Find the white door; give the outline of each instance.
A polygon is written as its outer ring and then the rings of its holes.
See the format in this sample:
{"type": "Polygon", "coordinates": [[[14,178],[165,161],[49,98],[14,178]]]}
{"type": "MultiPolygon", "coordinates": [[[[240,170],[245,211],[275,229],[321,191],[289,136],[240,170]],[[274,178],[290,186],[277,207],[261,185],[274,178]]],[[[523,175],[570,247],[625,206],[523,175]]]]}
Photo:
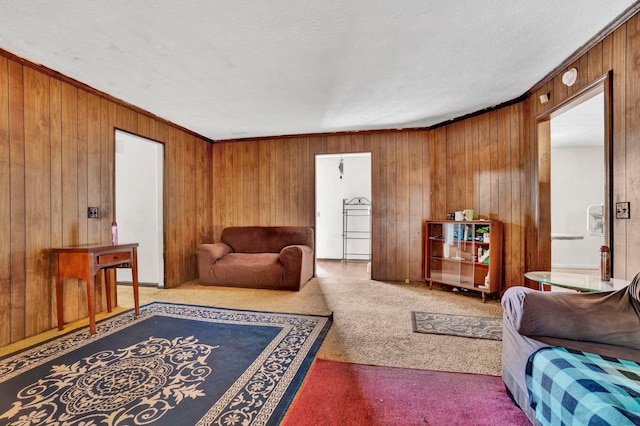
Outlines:
{"type": "MultiPolygon", "coordinates": [[[[138,242],[138,278],[140,283],[154,285],[160,287],[164,287],[163,226],[163,144],[121,131],[116,129],[116,166],[115,177],[116,219],[118,227],[118,241],[122,243],[138,242]]],[[[131,273],[129,269],[122,269],[117,272],[118,282],[132,282],[131,273]]]]}

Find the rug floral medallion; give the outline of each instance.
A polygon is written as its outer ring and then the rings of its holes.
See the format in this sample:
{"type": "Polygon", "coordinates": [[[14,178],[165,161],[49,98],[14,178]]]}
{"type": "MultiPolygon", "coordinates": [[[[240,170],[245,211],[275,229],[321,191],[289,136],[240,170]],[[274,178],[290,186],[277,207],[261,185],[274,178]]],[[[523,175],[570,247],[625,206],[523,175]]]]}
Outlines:
{"type": "Polygon", "coordinates": [[[126,312],[99,323],[97,335],[92,336],[85,330],[76,331],[33,348],[0,360],[0,424],[25,426],[43,424],[88,426],[93,425],[193,424],[204,425],[261,425],[276,424],[281,418],[300,384],[319,345],[331,324],[331,317],[244,311],[186,305],[155,303],[141,307],[141,317],[135,317],[132,312],[126,312]]]}

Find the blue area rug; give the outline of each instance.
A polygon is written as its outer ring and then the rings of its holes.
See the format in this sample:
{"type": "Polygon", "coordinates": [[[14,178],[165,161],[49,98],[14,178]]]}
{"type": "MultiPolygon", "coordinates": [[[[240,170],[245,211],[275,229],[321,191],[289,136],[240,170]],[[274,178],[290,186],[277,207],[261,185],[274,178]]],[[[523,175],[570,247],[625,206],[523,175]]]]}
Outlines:
{"type": "Polygon", "coordinates": [[[52,424],[67,425],[196,425],[267,425],[278,424],[292,400],[332,322],[331,317],[247,311],[177,304],[153,303],[142,307],[140,318],[128,311],[98,323],[97,334],[91,337],[87,329],[81,329],[0,360],[0,425],[52,424]]]}

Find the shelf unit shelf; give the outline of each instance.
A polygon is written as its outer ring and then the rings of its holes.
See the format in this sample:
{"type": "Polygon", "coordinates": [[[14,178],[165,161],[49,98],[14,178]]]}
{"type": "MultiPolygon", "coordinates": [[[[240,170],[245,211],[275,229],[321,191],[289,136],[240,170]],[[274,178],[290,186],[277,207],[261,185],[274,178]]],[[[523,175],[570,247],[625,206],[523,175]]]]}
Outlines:
{"type": "Polygon", "coordinates": [[[435,283],[453,286],[481,292],[483,301],[487,300],[486,295],[502,291],[502,224],[498,221],[480,221],[425,221],[425,228],[425,281],[431,285],[435,283]]]}
{"type": "Polygon", "coordinates": [[[349,260],[371,260],[371,201],[365,197],[355,197],[351,199],[343,199],[343,230],[342,234],[343,242],[343,252],[342,261],[346,262],[349,260]],[[366,250],[362,249],[364,244],[358,244],[357,241],[363,241],[367,241],[366,246],[366,250]]]}

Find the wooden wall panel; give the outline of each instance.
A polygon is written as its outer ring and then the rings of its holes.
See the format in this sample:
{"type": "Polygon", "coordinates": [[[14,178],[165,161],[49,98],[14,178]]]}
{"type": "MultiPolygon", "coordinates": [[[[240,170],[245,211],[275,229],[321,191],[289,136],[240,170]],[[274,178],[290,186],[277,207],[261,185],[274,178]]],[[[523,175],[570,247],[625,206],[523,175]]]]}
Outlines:
{"type": "Polygon", "coordinates": [[[10,312],[11,324],[11,332],[10,341],[16,341],[25,337],[27,316],[26,315],[26,205],[25,182],[25,151],[24,128],[24,90],[23,67],[10,59],[9,64],[9,119],[11,196],[11,293],[11,308],[10,312]]]}
{"type": "Polygon", "coordinates": [[[534,142],[536,133],[535,121],[532,117],[537,114],[539,102],[539,91],[534,96],[527,99],[523,102],[523,123],[521,130],[524,143],[521,149],[523,166],[523,174],[521,179],[522,183],[520,187],[515,189],[520,191],[520,198],[522,205],[522,217],[524,229],[524,245],[523,249],[524,259],[524,271],[534,270],[538,270],[537,257],[538,244],[537,211],[537,148],[534,142]]]}
{"type": "Polygon", "coordinates": [[[409,181],[407,189],[407,194],[409,198],[409,207],[408,211],[409,217],[408,225],[409,245],[410,251],[408,255],[408,272],[407,277],[418,277],[422,276],[424,255],[423,250],[423,240],[422,229],[425,216],[429,211],[424,209],[427,204],[424,199],[425,195],[423,188],[429,184],[424,180],[428,175],[428,170],[423,166],[428,163],[428,148],[427,139],[424,134],[415,132],[406,134],[409,140],[408,165],[408,175],[409,181]]]}
{"type": "MultiPolygon", "coordinates": [[[[636,166],[640,163],[640,15],[636,15],[627,22],[627,40],[625,64],[625,96],[625,127],[626,131],[625,140],[625,170],[626,200],[613,200],[617,201],[629,201],[633,211],[640,211],[640,167],[636,166]]],[[[631,218],[627,223],[626,236],[626,263],[625,274],[627,278],[632,278],[635,274],[640,273],[640,259],[637,254],[640,250],[640,215],[632,213],[631,218]]],[[[623,165],[615,164],[615,168],[623,165]]],[[[619,271],[614,270],[614,274],[619,271]]]]}
{"type": "MultiPolygon", "coordinates": [[[[100,205],[101,197],[101,190],[102,178],[101,174],[102,152],[100,141],[100,98],[93,94],[88,94],[87,97],[87,198],[87,207],[95,207],[100,205]]],[[[87,224],[87,229],[88,241],[101,242],[101,237],[102,229],[100,221],[95,219],[86,220],[87,224]]],[[[88,210],[84,209],[84,219],[86,219],[88,210]]],[[[98,290],[95,298],[102,301],[102,297],[98,298],[98,290]]],[[[102,285],[98,288],[102,289],[102,285]]]]}
{"type": "MultiPolygon", "coordinates": [[[[512,108],[506,107],[497,111],[498,123],[498,168],[497,172],[498,176],[498,215],[503,224],[503,234],[504,242],[503,247],[511,252],[513,233],[512,222],[513,224],[511,190],[512,180],[512,167],[517,166],[511,163],[511,149],[518,149],[518,140],[512,140],[510,129],[512,108]]],[[[504,256],[503,265],[504,274],[502,282],[508,285],[514,281],[511,258],[510,256],[504,256]]]]}
{"type": "MultiPolygon", "coordinates": [[[[627,178],[626,171],[626,114],[621,113],[625,108],[626,80],[625,76],[626,60],[626,25],[623,25],[610,36],[612,40],[612,53],[608,69],[613,70],[612,82],[613,86],[613,161],[613,201],[627,201],[626,182],[627,178]]],[[[627,220],[614,220],[613,227],[614,238],[612,250],[613,268],[613,273],[616,277],[619,273],[627,275],[627,270],[627,220]]]]}
{"type": "MultiPolygon", "coordinates": [[[[0,347],[56,326],[54,291],[49,250],[52,246],[110,242],[110,224],[114,214],[115,128],[154,139],[165,144],[165,218],[166,236],[171,236],[165,255],[166,286],[171,287],[196,278],[195,249],[196,242],[213,237],[212,191],[213,148],[210,143],[149,114],[142,113],[99,93],[77,85],[38,66],[20,62],[0,55],[0,199],[0,228],[7,237],[0,244],[0,347]],[[87,219],[88,206],[100,207],[100,219],[87,219]]],[[[86,285],[82,280],[65,280],[65,321],[72,321],[87,316],[86,285]]],[[[100,311],[106,307],[102,281],[98,278],[97,307],[100,311]]]]}
{"type": "MultiPolygon", "coordinates": [[[[63,167],[62,144],[62,83],[58,80],[54,79],[50,79],[50,132],[51,154],[51,202],[50,206],[51,218],[51,247],[63,246],[63,192],[62,171],[63,167]]],[[[52,297],[50,303],[50,310],[52,317],[56,314],[55,299],[52,297]]],[[[57,318],[52,318],[53,322],[57,318]]]]}
{"type": "Polygon", "coordinates": [[[490,218],[491,206],[491,160],[492,156],[490,140],[489,121],[483,117],[478,117],[478,125],[479,152],[478,156],[479,160],[478,174],[479,198],[477,201],[477,210],[473,216],[490,218]]]}
{"type": "Polygon", "coordinates": [[[100,208],[102,212],[100,215],[101,233],[101,237],[100,242],[104,244],[111,242],[111,225],[113,218],[111,213],[115,211],[114,200],[115,171],[114,167],[115,161],[115,135],[114,131],[116,119],[116,105],[108,100],[100,99],[100,147],[101,157],[100,174],[101,178],[100,189],[100,208]]]}
{"type": "Polygon", "coordinates": [[[50,119],[49,96],[49,77],[34,70],[25,68],[23,72],[24,78],[24,121],[25,143],[25,201],[26,205],[25,220],[28,225],[26,231],[26,272],[25,303],[27,320],[25,329],[29,336],[41,330],[50,328],[51,316],[47,309],[51,302],[50,267],[49,256],[51,223],[50,219],[50,119]]]}
{"type": "MultiPolygon", "coordinates": [[[[5,236],[9,236],[11,231],[11,202],[0,202],[0,234],[6,237],[0,238],[0,341],[9,341],[11,334],[11,319],[10,315],[11,295],[11,239],[5,236]]],[[[11,191],[10,166],[9,112],[9,76],[7,59],[0,57],[0,200],[10,200],[11,191]]]]}
{"type": "MultiPolygon", "coordinates": [[[[77,223],[77,239],[79,244],[85,244],[89,243],[87,210],[88,206],[88,127],[87,104],[87,95],[86,91],[79,89],[77,92],[77,167],[76,173],[77,179],[77,202],[76,217],[71,219],[77,223]]],[[[80,318],[88,315],[86,283],[84,281],[80,281],[81,288],[78,293],[78,310],[80,318]]]]}
{"type": "MultiPolygon", "coordinates": [[[[78,138],[77,131],[78,109],[77,88],[67,83],[62,83],[62,97],[61,102],[62,120],[61,124],[62,140],[62,160],[63,164],[61,178],[63,191],[62,196],[62,207],[63,211],[62,220],[63,235],[62,242],[63,246],[75,245],[80,244],[78,226],[78,196],[79,192],[78,183],[78,138]]],[[[87,310],[86,307],[80,306],[86,292],[83,282],[73,279],[63,282],[65,299],[64,310],[64,318],[69,321],[74,318],[80,318],[82,313],[87,310]]]]}
{"type": "MultiPolygon", "coordinates": [[[[399,204],[398,194],[401,189],[398,178],[398,170],[399,166],[397,156],[400,141],[395,141],[395,137],[389,137],[389,135],[383,134],[382,142],[386,147],[383,168],[383,176],[386,181],[387,192],[383,195],[386,200],[386,210],[382,213],[385,217],[385,238],[383,242],[385,249],[386,255],[384,259],[380,259],[383,265],[382,272],[382,279],[389,279],[385,277],[393,277],[397,280],[401,280],[402,276],[399,274],[401,265],[399,265],[401,259],[397,257],[401,250],[397,247],[397,242],[399,230],[398,213],[404,206],[399,204]],[[391,146],[391,139],[399,144],[391,146]],[[391,188],[396,189],[391,192],[391,188]]],[[[377,194],[372,194],[372,202],[375,202],[377,194]]]]}
{"type": "Polygon", "coordinates": [[[522,275],[525,271],[525,208],[526,195],[525,187],[527,183],[523,178],[525,171],[525,165],[522,154],[526,141],[524,137],[523,125],[525,121],[525,115],[524,102],[510,106],[510,125],[510,180],[511,192],[510,196],[511,208],[511,217],[507,224],[509,228],[504,233],[506,239],[509,235],[510,241],[504,244],[510,246],[510,253],[505,258],[505,262],[510,261],[509,268],[505,267],[505,272],[509,272],[511,276],[505,278],[505,286],[520,285],[522,281],[522,275]]]}
{"type": "MultiPolygon", "coordinates": [[[[99,97],[95,94],[87,93],[87,120],[86,124],[87,136],[87,194],[86,205],[82,211],[84,214],[83,220],[86,220],[87,228],[87,242],[101,242],[103,230],[101,220],[99,219],[86,219],[87,207],[100,207],[102,196],[101,192],[102,184],[102,167],[101,124],[101,102],[99,97]]],[[[106,295],[104,289],[104,281],[101,275],[96,280],[95,299],[96,297],[96,310],[101,311],[106,309],[106,295]]]]}

